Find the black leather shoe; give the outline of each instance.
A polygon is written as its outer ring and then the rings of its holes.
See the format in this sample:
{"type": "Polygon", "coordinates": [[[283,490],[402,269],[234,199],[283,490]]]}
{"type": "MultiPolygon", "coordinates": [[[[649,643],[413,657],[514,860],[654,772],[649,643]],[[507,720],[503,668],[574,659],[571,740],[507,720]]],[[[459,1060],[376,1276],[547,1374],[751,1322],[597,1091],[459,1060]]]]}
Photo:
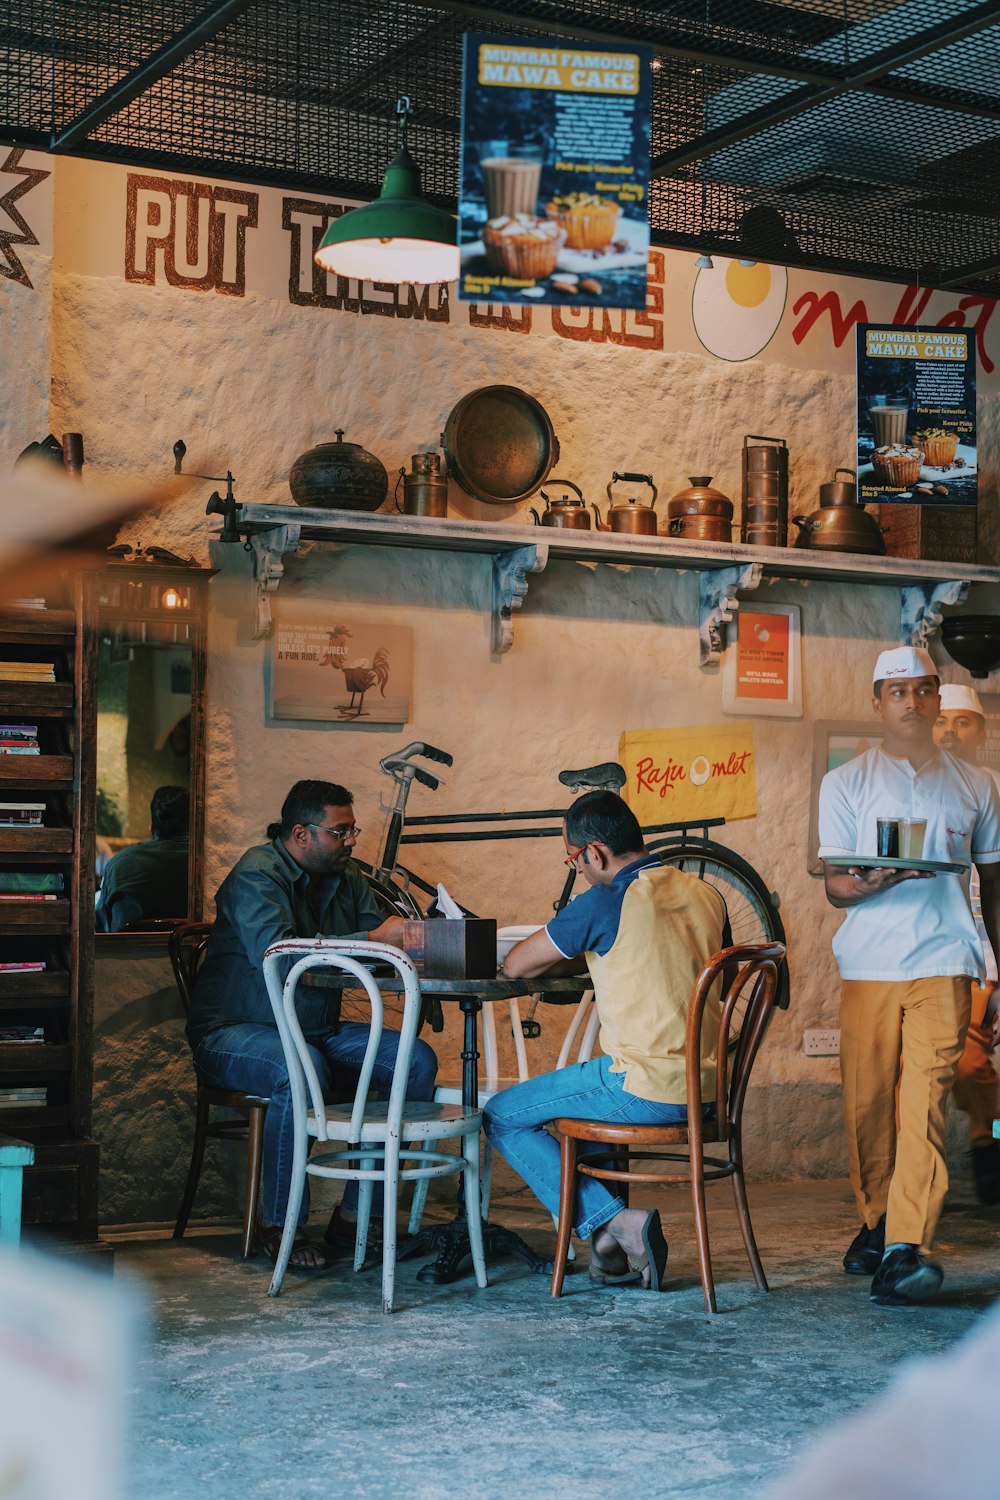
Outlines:
{"type": "Polygon", "coordinates": [[[977,1196],[980,1202],[985,1206],[997,1206],[1000,1202],[1000,1143],[993,1141],[980,1146],[974,1146],[970,1154],[977,1196]]]}
{"type": "Polygon", "coordinates": [[[884,1306],[907,1306],[927,1300],[936,1294],[943,1282],[943,1271],[939,1265],[927,1259],[914,1248],[892,1250],[882,1261],[873,1279],[870,1294],[872,1302],[884,1306]]]}
{"type": "Polygon", "coordinates": [[[885,1249],[885,1219],[884,1215],[872,1230],[863,1225],[848,1249],[843,1261],[844,1270],[849,1274],[872,1276],[878,1269],[885,1249]]]}

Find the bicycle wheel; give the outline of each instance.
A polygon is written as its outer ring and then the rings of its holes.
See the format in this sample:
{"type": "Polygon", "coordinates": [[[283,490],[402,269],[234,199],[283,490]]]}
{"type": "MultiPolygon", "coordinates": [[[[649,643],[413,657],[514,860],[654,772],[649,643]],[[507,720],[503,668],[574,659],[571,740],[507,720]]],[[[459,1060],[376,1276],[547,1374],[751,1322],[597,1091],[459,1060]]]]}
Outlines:
{"type": "MultiPolygon", "coordinates": [[[[658,854],[663,862],[705,880],[719,891],[726,903],[733,941],[737,945],[785,940],[784,928],[777,907],[777,901],[753,867],[733,851],[710,840],[667,839],[647,845],[649,852],[658,854]]],[[[786,960],[779,968],[776,1006],[788,1008],[790,996],[788,966],[786,960]]],[[[742,1016],[733,1017],[731,1047],[737,1043],[742,1016]]]]}

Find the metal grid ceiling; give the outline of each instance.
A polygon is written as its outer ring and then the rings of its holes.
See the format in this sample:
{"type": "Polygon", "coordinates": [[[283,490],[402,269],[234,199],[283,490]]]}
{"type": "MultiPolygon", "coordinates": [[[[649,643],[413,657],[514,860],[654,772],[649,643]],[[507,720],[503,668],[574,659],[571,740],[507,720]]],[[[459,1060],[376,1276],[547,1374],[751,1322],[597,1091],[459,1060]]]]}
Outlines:
{"type": "Polygon", "coordinates": [[[462,31],[473,29],[508,35],[563,34],[591,42],[640,40],[654,47],[652,230],[656,243],[1000,295],[1000,2],[991,0],[654,0],[643,5],[611,0],[506,0],[498,5],[350,0],[80,0],[5,0],[0,19],[0,136],[20,144],[150,166],[303,187],[334,195],[372,197],[395,144],[395,95],[410,94],[417,112],[410,139],[430,197],[452,208],[456,198],[462,31]]]}

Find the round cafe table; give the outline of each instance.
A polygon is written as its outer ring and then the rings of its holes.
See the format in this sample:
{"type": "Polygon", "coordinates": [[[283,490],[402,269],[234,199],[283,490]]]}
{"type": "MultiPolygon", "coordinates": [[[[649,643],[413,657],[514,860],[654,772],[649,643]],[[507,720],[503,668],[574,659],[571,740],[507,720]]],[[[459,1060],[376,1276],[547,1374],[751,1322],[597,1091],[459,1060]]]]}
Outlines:
{"type": "MultiPolygon", "coordinates": [[[[421,993],[439,997],[442,1002],[456,1002],[464,1015],[462,1058],[462,1095],[464,1107],[478,1109],[478,1017],[485,1003],[535,994],[548,1004],[577,1004],[584,991],[592,987],[588,974],[568,977],[539,977],[512,980],[500,975],[482,979],[420,977],[421,993]]],[[[462,1191],[457,1216],[447,1224],[427,1227],[399,1242],[398,1259],[409,1259],[421,1254],[436,1253],[436,1260],[421,1268],[416,1278],[426,1284],[449,1284],[464,1274],[466,1261],[470,1256],[466,1214],[467,1206],[462,1191]]],[[[513,1253],[535,1271],[549,1273],[552,1261],[538,1256],[519,1235],[501,1224],[483,1222],[484,1249],[490,1254],[513,1253]]],[[[314,969],[305,975],[303,982],[319,988],[344,988],[343,975],[331,969],[314,969]]],[[[374,973],[381,988],[389,992],[400,992],[403,985],[397,974],[374,973]]]]}

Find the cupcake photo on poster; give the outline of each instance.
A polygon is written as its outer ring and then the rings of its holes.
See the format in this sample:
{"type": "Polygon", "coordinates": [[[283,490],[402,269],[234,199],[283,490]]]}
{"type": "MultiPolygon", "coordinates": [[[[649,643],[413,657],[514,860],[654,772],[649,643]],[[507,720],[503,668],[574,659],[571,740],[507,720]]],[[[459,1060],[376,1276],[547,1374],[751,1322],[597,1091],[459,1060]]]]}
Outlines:
{"type": "Polygon", "coordinates": [[[464,63],[459,228],[462,268],[458,294],[465,300],[645,309],[649,240],[648,203],[650,139],[651,49],[581,46],[560,38],[522,40],[468,33],[464,39],[464,63]]]}
{"type": "Polygon", "coordinates": [[[976,371],[975,341],[963,328],[910,328],[861,324],[857,330],[858,454],[859,502],[865,504],[977,505],[976,371]]]}

